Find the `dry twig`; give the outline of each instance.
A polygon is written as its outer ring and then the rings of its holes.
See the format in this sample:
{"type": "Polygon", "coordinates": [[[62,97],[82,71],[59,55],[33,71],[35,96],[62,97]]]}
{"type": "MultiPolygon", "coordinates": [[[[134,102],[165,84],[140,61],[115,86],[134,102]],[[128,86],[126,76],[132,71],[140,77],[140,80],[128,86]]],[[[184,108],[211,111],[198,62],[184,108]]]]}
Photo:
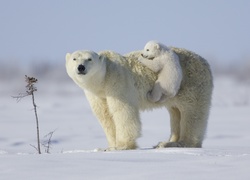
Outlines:
{"type": "Polygon", "coordinates": [[[34,109],[35,116],[36,120],[37,139],[37,148],[34,149],[37,149],[38,153],[41,154],[40,142],[39,131],[39,124],[37,112],[37,106],[35,102],[34,92],[38,90],[37,89],[34,85],[38,81],[37,79],[33,77],[28,77],[26,74],[25,76],[25,81],[27,82],[26,89],[26,93],[19,93],[19,95],[17,96],[13,96],[11,97],[16,98],[17,102],[18,102],[23,98],[30,95],[32,96],[32,102],[34,109]]]}

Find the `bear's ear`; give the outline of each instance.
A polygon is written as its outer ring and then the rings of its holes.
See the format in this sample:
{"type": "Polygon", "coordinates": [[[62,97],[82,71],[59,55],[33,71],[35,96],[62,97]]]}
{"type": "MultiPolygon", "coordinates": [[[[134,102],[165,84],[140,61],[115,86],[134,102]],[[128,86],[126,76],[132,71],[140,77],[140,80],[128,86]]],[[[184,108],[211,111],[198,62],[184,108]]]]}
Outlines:
{"type": "Polygon", "coordinates": [[[99,55],[99,60],[102,61],[104,60],[104,56],[103,55],[99,55]]]}
{"type": "Polygon", "coordinates": [[[160,46],[157,42],[155,45],[155,48],[159,50],[160,48],[160,46]]]}
{"type": "Polygon", "coordinates": [[[71,54],[69,53],[67,53],[65,58],[67,62],[70,58],[71,54]]]}

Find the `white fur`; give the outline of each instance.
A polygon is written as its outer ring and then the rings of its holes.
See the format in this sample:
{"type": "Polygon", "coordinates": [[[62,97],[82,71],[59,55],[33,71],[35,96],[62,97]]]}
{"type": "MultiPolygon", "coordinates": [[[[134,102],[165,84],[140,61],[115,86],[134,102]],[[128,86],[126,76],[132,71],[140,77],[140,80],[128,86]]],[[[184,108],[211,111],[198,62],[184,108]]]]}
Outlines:
{"type": "Polygon", "coordinates": [[[81,87],[82,89],[89,90],[93,93],[98,95],[99,96],[106,96],[103,94],[101,89],[97,89],[96,87],[101,86],[103,86],[104,81],[104,77],[106,73],[106,67],[105,62],[99,55],[92,51],[77,51],[72,54],[67,53],[66,56],[67,61],[66,62],[67,72],[69,76],[73,79],[75,83],[81,87]],[[78,67],[80,64],[86,67],[84,78],[81,77],[84,75],[79,74],[78,67]],[[91,59],[91,61],[88,60],[91,59]]]}
{"type": "Polygon", "coordinates": [[[180,87],[182,79],[182,70],[180,65],[178,56],[174,53],[171,49],[164,45],[154,41],[149,41],[145,46],[142,54],[140,59],[139,57],[139,61],[156,73],[158,73],[158,79],[157,79],[153,88],[148,94],[148,99],[153,102],[159,102],[157,101],[163,102],[164,99],[170,98],[174,97],[177,93],[180,87]]]}
{"type": "Polygon", "coordinates": [[[133,52],[125,56],[109,51],[105,51],[98,54],[91,51],[77,51],[71,54],[66,54],[66,67],[68,75],[73,79],[73,81],[83,89],[93,111],[102,126],[107,138],[109,145],[108,150],[119,150],[134,149],[137,147],[136,140],[140,135],[141,131],[141,126],[139,110],[143,110],[164,107],[168,109],[171,119],[171,135],[169,140],[158,144],[156,147],[201,147],[206,128],[213,86],[212,81],[212,77],[209,66],[205,60],[199,56],[191,52],[179,48],[173,49],[179,57],[184,75],[180,90],[176,96],[162,103],[154,103],[147,100],[147,93],[154,85],[157,78],[157,74],[141,64],[138,60],[140,56],[141,52],[133,52]],[[79,72],[80,64],[83,71],[79,72]]]}

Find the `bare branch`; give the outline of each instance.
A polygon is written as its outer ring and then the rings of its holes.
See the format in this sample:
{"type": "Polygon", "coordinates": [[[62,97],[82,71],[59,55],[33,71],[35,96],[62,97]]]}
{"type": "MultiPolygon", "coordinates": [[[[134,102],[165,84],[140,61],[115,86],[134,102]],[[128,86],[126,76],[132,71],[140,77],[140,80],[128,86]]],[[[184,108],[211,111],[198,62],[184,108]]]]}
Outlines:
{"type": "Polygon", "coordinates": [[[43,145],[45,149],[45,153],[50,153],[51,145],[51,140],[53,135],[56,130],[52,131],[43,137],[45,138],[49,137],[48,138],[47,142],[42,143],[42,145],[43,145]]]}
{"type": "Polygon", "coordinates": [[[37,152],[38,151],[37,147],[31,144],[29,145],[34,148],[34,150],[35,148],[37,152]]]}
{"type": "Polygon", "coordinates": [[[15,98],[17,102],[20,102],[22,98],[23,98],[30,95],[30,93],[29,95],[26,91],[26,93],[20,93],[16,96],[12,96],[12,98],[15,98]]]}
{"type": "Polygon", "coordinates": [[[32,96],[32,102],[34,109],[35,116],[36,120],[37,138],[37,148],[36,148],[39,154],[41,154],[40,144],[39,129],[39,124],[37,112],[37,106],[35,102],[34,92],[38,90],[37,89],[34,85],[38,81],[37,79],[33,77],[28,77],[26,74],[25,77],[25,81],[27,82],[26,89],[26,93],[19,93],[19,95],[17,96],[11,96],[16,99],[18,103],[22,98],[23,98],[30,95],[32,96]]]}

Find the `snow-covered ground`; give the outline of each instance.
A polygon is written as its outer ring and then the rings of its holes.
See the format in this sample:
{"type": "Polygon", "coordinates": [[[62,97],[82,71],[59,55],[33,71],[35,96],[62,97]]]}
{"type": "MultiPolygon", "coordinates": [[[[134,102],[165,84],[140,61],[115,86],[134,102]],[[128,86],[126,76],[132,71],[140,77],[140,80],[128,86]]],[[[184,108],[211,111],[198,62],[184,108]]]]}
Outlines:
{"type": "Polygon", "coordinates": [[[183,148],[151,149],[152,146],[163,140],[167,139],[170,133],[169,124],[169,117],[167,111],[163,109],[142,113],[142,121],[143,127],[142,136],[138,141],[140,149],[128,151],[106,152],[96,152],[94,148],[103,148],[107,147],[105,136],[98,122],[92,113],[82,91],[71,81],[62,82],[52,81],[47,82],[45,78],[38,81],[38,90],[35,94],[39,118],[41,139],[51,131],[55,131],[52,138],[51,154],[38,155],[32,145],[36,145],[36,134],[34,114],[30,97],[26,97],[18,103],[10,96],[16,94],[21,86],[15,82],[1,82],[0,93],[1,102],[0,107],[0,180],[33,179],[40,180],[53,180],[58,179],[62,180],[117,179],[191,179],[207,180],[216,179],[233,179],[250,180],[250,85],[238,82],[229,78],[216,78],[213,100],[207,133],[207,137],[201,149],[183,148]]]}

